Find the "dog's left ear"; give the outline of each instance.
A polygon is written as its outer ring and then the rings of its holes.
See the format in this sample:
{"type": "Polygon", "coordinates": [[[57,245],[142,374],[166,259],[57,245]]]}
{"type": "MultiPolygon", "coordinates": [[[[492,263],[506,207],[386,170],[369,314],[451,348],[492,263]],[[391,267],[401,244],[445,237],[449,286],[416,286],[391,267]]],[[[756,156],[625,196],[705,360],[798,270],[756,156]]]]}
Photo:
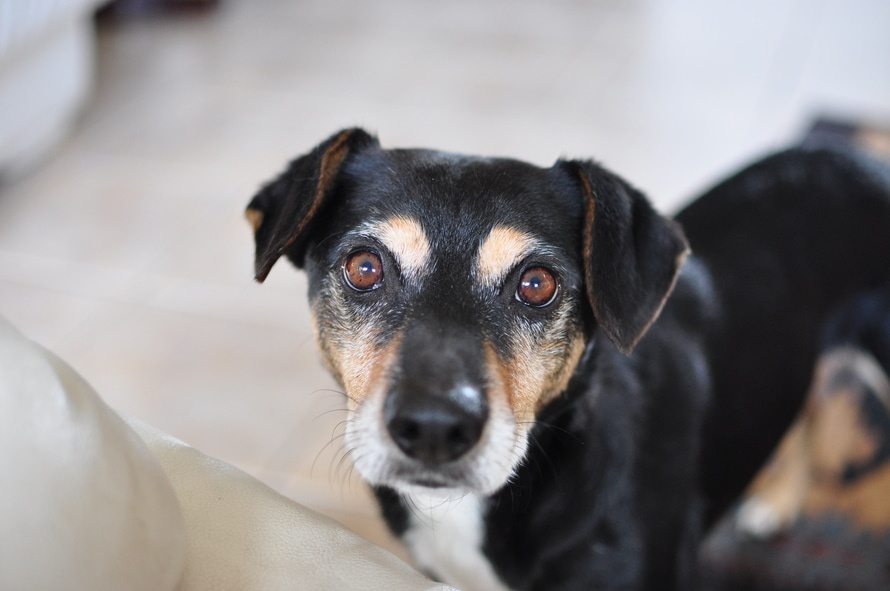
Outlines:
{"type": "Polygon", "coordinates": [[[576,175],[585,203],[585,216],[583,230],[583,254],[585,289],[596,321],[611,341],[624,353],[630,353],[658,316],[674,286],[680,269],[690,250],[680,226],[674,221],[664,218],[655,211],[643,194],[619,177],[590,161],[561,161],[576,175]]]}
{"type": "Polygon", "coordinates": [[[311,227],[335,190],[340,170],[350,153],[366,148],[379,145],[376,138],[359,128],[343,129],[332,135],[308,153],[292,161],[286,170],[267,184],[253,197],[246,210],[246,217],[254,229],[256,245],[255,277],[258,282],[264,281],[273,266],[282,255],[286,254],[298,267],[302,267],[311,227]]]}

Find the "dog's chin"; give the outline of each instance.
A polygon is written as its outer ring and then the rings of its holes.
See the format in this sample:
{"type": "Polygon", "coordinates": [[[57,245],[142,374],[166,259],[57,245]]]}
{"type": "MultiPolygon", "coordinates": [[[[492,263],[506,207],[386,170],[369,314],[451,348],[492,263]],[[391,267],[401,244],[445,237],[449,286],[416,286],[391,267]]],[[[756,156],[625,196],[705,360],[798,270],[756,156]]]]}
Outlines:
{"type": "Polygon", "coordinates": [[[478,478],[469,468],[450,467],[440,471],[422,467],[403,466],[393,471],[393,477],[388,480],[387,485],[401,493],[411,495],[421,494],[448,497],[469,494],[489,495],[493,493],[507,482],[507,478],[497,482],[491,479],[478,478]]]}
{"type": "Polygon", "coordinates": [[[361,466],[357,464],[358,471],[370,484],[386,486],[406,495],[420,495],[450,497],[472,494],[487,496],[493,494],[509,481],[512,470],[504,474],[490,473],[479,473],[470,466],[450,465],[435,469],[399,459],[395,459],[383,465],[379,471],[363,472],[361,466]]]}
{"type": "Polygon", "coordinates": [[[475,493],[480,494],[475,491],[459,486],[452,486],[436,483],[424,480],[418,481],[406,480],[404,481],[395,481],[389,486],[401,494],[413,497],[423,496],[428,497],[457,498],[469,494],[475,493]]]}

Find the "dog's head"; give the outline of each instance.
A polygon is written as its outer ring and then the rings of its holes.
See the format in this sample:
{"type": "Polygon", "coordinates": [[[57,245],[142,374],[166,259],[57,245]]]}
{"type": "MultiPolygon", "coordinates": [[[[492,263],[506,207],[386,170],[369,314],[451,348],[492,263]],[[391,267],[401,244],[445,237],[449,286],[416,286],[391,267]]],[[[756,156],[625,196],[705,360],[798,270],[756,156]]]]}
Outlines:
{"type": "Polygon", "coordinates": [[[622,180],[589,161],[560,161],[546,169],[513,160],[463,156],[424,150],[385,150],[374,137],[357,128],[337,133],[297,160],[256,195],[246,210],[256,237],[256,278],[261,282],[282,254],[308,273],[316,336],[327,366],[346,392],[350,409],[346,435],[358,471],[373,484],[391,486],[404,491],[433,486],[490,494],[502,486],[524,456],[528,434],[540,409],[565,389],[596,327],[621,350],[629,352],[659,314],[688,249],[679,227],[656,214],[643,196],[622,180]]]}

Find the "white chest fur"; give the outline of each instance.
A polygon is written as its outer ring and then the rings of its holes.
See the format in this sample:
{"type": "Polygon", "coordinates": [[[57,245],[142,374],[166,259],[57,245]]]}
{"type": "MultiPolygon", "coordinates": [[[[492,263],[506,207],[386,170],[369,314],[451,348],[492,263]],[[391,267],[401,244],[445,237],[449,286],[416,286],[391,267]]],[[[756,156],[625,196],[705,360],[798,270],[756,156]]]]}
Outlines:
{"type": "Polygon", "coordinates": [[[411,505],[410,525],[403,539],[417,565],[432,572],[443,579],[443,581],[464,591],[508,591],[507,587],[499,580],[492,566],[481,549],[484,538],[484,503],[475,495],[448,497],[418,494],[407,497],[411,505]]]}

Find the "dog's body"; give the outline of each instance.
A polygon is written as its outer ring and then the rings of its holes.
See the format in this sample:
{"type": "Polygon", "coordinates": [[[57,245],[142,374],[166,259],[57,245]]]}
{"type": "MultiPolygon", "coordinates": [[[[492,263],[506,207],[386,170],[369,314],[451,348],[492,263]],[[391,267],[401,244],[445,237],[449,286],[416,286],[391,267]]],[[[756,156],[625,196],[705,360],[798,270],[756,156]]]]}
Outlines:
{"type": "Polygon", "coordinates": [[[474,158],[417,150],[384,150],[361,130],[348,130],[330,138],[258,194],[247,210],[257,232],[257,277],[262,280],[282,253],[308,271],[316,328],[326,363],[346,390],[352,411],[346,441],[358,470],[373,484],[390,528],[404,540],[421,568],[464,589],[687,589],[694,586],[696,546],[703,528],[735,499],[791,421],[805,393],[823,316],[844,296],[890,279],[890,195],[885,185],[849,159],[825,153],[790,152],[766,160],[716,188],[678,216],[696,254],[683,266],[687,243],[678,227],[654,213],[641,194],[592,162],[559,162],[548,170],[509,160],[474,158]]]}

